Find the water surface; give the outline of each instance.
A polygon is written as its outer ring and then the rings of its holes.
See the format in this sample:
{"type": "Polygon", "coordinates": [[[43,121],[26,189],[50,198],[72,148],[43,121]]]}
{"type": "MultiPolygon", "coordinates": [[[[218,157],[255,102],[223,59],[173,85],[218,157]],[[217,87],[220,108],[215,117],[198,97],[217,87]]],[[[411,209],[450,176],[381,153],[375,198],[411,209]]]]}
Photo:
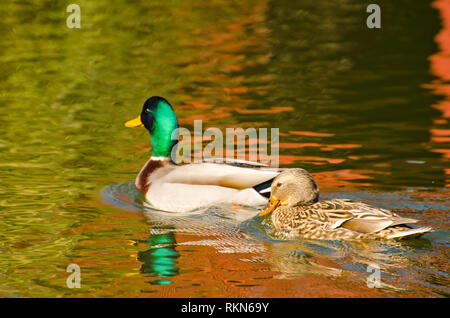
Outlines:
{"type": "Polygon", "coordinates": [[[427,297],[449,296],[449,207],[450,79],[449,6],[446,1],[377,1],[382,9],[382,30],[369,30],[365,24],[367,3],[354,0],[300,2],[252,0],[236,2],[222,0],[200,1],[126,1],[78,1],[82,13],[81,29],[68,29],[65,22],[68,15],[65,2],[43,1],[8,1],[0,7],[0,134],[0,296],[6,297],[427,297]],[[313,173],[324,198],[354,198],[385,208],[435,227],[436,231],[419,239],[389,243],[384,242],[284,241],[271,237],[269,225],[254,217],[256,209],[217,206],[192,216],[177,216],[145,208],[132,180],[151,153],[149,138],[145,129],[126,129],[122,123],[136,116],[146,98],[152,95],[165,96],[174,106],[181,126],[192,129],[194,120],[203,119],[203,128],[276,127],[280,132],[280,166],[302,167],[313,173]],[[67,267],[71,262],[81,266],[81,289],[66,288],[67,267]],[[369,264],[380,267],[382,288],[368,288],[369,264]]]}

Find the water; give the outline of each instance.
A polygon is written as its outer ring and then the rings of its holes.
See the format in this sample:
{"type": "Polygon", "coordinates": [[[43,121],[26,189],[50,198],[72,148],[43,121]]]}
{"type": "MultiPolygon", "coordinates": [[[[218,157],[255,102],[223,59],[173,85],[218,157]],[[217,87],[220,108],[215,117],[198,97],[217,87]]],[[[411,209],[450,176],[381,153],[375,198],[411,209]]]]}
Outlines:
{"type": "Polygon", "coordinates": [[[446,1],[377,1],[382,9],[382,30],[369,30],[365,25],[365,4],[355,0],[292,3],[288,1],[219,1],[191,2],[174,0],[162,3],[154,1],[119,2],[79,1],[82,16],[81,29],[66,28],[66,3],[49,1],[8,1],[0,6],[0,136],[0,296],[5,297],[424,297],[449,297],[449,223],[449,119],[448,19],[450,8],[446,1]],[[149,135],[142,129],[126,129],[122,123],[136,116],[144,100],[151,95],[165,96],[174,106],[181,126],[192,129],[194,119],[203,119],[203,128],[276,127],[280,129],[280,164],[284,167],[302,167],[313,173],[324,198],[349,197],[393,210],[437,229],[419,239],[400,242],[368,242],[284,241],[271,236],[271,226],[255,217],[256,208],[217,207],[189,216],[177,216],[145,208],[132,180],[150,155],[149,135]],[[81,267],[81,289],[68,289],[66,267],[73,262],[81,267]],[[369,264],[380,268],[382,288],[368,288],[369,264]]]}

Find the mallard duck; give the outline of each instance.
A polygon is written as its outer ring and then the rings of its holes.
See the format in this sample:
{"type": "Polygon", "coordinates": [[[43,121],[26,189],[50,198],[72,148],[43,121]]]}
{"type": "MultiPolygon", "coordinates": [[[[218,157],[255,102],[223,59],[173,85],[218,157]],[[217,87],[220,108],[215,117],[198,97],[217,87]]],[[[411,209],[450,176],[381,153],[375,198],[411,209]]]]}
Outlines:
{"type": "Polygon", "coordinates": [[[204,207],[220,204],[237,204],[251,206],[264,205],[269,197],[271,180],[280,173],[257,163],[237,161],[230,163],[203,162],[178,165],[172,160],[172,151],[178,142],[178,124],[174,110],[167,100],[158,96],[154,96],[146,100],[138,117],[125,123],[125,127],[134,127],[143,126],[150,132],[153,154],[138,174],[135,183],[136,187],[144,194],[147,204],[156,209],[171,212],[187,212],[197,210],[204,207]]]}
{"type": "Polygon", "coordinates": [[[272,182],[269,201],[265,209],[259,213],[259,217],[272,213],[270,218],[274,227],[287,237],[300,237],[313,239],[336,240],[383,239],[393,239],[417,236],[432,231],[431,227],[412,228],[406,224],[417,223],[416,219],[402,217],[388,210],[377,208],[365,203],[347,199],[336,199],[319,202],[319,190],[312,176],[305,169],[297,168],[283,171],[272,182]]]}

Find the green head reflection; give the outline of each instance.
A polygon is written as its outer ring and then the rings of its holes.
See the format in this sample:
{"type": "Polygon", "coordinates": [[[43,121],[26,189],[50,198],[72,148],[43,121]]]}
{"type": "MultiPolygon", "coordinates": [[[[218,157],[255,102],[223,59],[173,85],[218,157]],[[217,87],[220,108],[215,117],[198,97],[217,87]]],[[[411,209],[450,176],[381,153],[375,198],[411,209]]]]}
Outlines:
{"type": "MultiPolygon", "coordinates": [[[[163,233],[159,232],[156,234],[152,234],[147,238],[146,243],[151,247],[149,250],[138,253],[138,260],[143,262],[140,271],[144,274],[149,274],[154,277],[169,277],[177,275],[179,271],[177,264],[177,258],[179,257],[179,253],[175,249],[176,243],[174,233],[170,231],[164,231],[163,233]]],[[[152,281],[151,284],[158,284],[163,285],[172,283],[172,280],[161,279],[156,281],[152,281]]]]}

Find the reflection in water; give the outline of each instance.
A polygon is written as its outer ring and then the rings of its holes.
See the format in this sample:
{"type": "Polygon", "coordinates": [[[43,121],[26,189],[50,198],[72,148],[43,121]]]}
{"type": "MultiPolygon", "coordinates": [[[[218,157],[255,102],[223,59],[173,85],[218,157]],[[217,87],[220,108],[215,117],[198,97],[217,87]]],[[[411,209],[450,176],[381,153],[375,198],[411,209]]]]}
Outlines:
{"type": "MultiPolygon", "coordinates": [[[[420,269],[416,266],[420,261],[415,258],[414,254],[432,250],[432,244],[429,239],[423,238],[401,241],[382,241],[378,240],[358,241],[330,241],[299,239],[287,241],[278,241],[275,229],[271,225],[263,224],[256,225],[269,237],[275,240],[269,247],[270,262],[272,270],[280,273],[274,276],[278,279],[292,279],[321,275],[334,279],[346,280],[359,284],[366,282],[370,266],[381,270],[381,288],[386,291],[406,293],[412,293],[410,277],[417,278],[430,275],[425,271],[420,269]]],[[[447,274],[440,272],[435,278],[436,293],[446,295],[447,284],[443,283],[447,274]]],[[[449,232],[440,234],[448,239],[449,232]]]]}
{"type": "MultiPolygon", "coordinates": [[[[446,160],[450,159],[450,152],[449,148],[450,140],[450,129],[448,129],[448,123],[450,116],[450,2],[443,0],[438,0],[433,2],[432,6],[439,10],[442,25],[442,29],[435,37],[435,41],[438,43],[439,51],[429,57],[431,73],[437,77],[429,84],[424,84],[423,86],[432,90],[436,94],[445,97],[432,106],[441,112],[441,116],[433,120],[433,126],[430,130],[432,149],[431,151],[438,153],[446,160]]],[[[450,187],[450,169],[444,169],[447,176],[446,187],[450,187]]]]}
{"type": "Polygon", "coordinates": [[[66,29],[65,2],[48,0],[36,1],[5,1],[0,7],[0,155],[0,296],[57,297],[82,295],[86,297],[191,296],[206,297],[403,296],[393,291],[365,288],[366,263],[376,261],[384,269],[387,283],[408,290],[408,296],[448,296],[449,250],[448,220],[449,150],[449,6],[447,0],[425,1],[376,1],[382,7],[383,23],[381,31],[365,27],[366,5],[361,0],[303,1],[276,0],[138,1],[134,3],[80,0],[83,17],[81,30],[66,29]],[[211,209],[193,217],[166,215],[145,209],[132,181],[149,155],[148,133],[123,129],[123,122],[135,114],[146,97],[153,95],[165,96],[173,103],[182,126],[192,129],[193,119],[204,119],[204,127],[280,128],[280,160],[283,167],[298,166],[311,170],[325,195],[358,199],[396,211],[439,229],[422,241],[412,241],[399,246],[369,245],[369,250],[356,244],[277,241],[256,226],[246,226],[245,220],[255,214],[234,211],[228,207],[211,209]],[[83,280],[81,291],[68,290],[65,286],[67,264],[73,262],[82,266],[83,280]],[[173,282],[167,285],[148,285],[148,279],[158,283],[173,282]],[[106,205],[97,192],[110,185],[102,194],[106,205]]]}
{"type": "Polygon", "coordinates": [[[160,229],[151,229],[151,235],[144,241],[151,247],[149,250],[143,251],[138,253],[138,260],[143,262],[140,271],[144,274],[149,274],[154,277],[158,277],[162,279],[151,281],[151,284],[170,284],[173,282],[164,278],[177,275],[179,271],[176,260],[180,255],[175,249],[176,244],[175,240],[175,236],[173,232],[160,229]]]}

